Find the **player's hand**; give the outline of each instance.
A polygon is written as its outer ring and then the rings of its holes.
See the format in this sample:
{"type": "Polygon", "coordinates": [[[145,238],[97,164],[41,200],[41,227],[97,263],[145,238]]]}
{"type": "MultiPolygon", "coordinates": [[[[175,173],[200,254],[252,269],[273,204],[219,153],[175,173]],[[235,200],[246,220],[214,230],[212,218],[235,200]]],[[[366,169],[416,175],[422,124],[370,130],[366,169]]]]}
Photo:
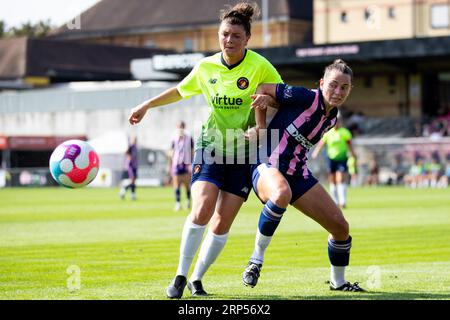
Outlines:
{"type": "Polygon", "coordinates": [[[258,109],[263,110],[267,109],[267,107],[273,106],[275,103],[274,99],[268,95],[259,94],[255,94],[250,97],[253,99],[251,106],[252,109],[258,109]]]}
{"type": "Polygon", "coordinates": [[[131,113],[128,120],[131,125],[134,125],[140,122],[144,117],[147,111],[146,105],[144,104],[140,104],[131,110],[131,113]]]}

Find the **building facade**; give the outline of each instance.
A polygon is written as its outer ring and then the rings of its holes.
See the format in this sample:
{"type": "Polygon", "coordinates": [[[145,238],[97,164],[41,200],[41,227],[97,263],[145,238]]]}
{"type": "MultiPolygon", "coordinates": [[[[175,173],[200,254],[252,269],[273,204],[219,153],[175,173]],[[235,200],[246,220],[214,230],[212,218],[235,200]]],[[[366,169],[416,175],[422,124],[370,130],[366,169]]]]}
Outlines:
{"type": "Polygon", "coordinates": [[[318,44],[381,40],[406,39],[424,37],[431,37],[450,36],[450,1],[434,0],[346,0],[314,0],[314,43],[318,44]]]}

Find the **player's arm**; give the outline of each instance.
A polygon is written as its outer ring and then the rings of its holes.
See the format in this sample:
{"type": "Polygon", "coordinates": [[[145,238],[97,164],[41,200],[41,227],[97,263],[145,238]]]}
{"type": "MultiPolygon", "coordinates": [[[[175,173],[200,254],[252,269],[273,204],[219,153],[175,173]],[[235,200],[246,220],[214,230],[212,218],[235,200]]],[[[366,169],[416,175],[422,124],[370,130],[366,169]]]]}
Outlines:
{"type": "Polygon", "coordinates": [[[313,151],[311,155],[312,159],[316,159],[318,156],[320,152],[325,144],[325,140],[322,138],[318,143],[313,151]]]}
{"type": "Polygon", "coordinates": [[[254,100],[253,101],[250,107],[256,110],[259,109],[266,109],[267,107],[278,108],[279,106],[276,100],[276,88],[277,84],[260,84],[257,89],[255,94],[250,97],[254,100]]]}
{"type": "Polygon", "coordinates": [[[349,140],[347,141],[348,149],[349,150],[351,155],[354,157],[355,161],[355,167],[357,163],[357,158],[356,154],[352,145],[352,140],[349,140]]]}
{"type": "Polygon", "coordinates": [[[139,123],[143,118],[148,110],[152,108],[173,103],[182,99],[182,97],[178,91],[179,90],[175,87],[168,89],[155,97],[148,100],[144,102],[133,108],[129,117],[129,122],[133,125],[139,123]]]}

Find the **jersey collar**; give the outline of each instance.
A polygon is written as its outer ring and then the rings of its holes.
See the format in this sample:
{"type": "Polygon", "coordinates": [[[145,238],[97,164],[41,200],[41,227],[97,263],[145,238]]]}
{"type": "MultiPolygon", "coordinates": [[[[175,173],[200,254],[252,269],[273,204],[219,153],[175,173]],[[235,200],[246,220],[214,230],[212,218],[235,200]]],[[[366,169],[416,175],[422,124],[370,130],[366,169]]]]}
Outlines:
{"type": "Polygon", "coordinates": [[[319,103],[320,107],[323,112],[324,115],[330,119],[337,117],[338,112],[338,108],[336,107],[332,108],[328,114],[326,113],[326,109],[325,104],[323,100],[323,96],[322,91],[319,87],[317,90],[319,91],[319,103]]]}
{"type": "Polygon", "coordinates": [[[244,55],[242,59],[241,60],[234,64],[230,65],[227,64],[223,57],[223,53],[221,53],[221,63],[230,70],[231,70],[236,67],[240,65],[245,58],[247,53],[247,49],[245,49],[244,55]]]}

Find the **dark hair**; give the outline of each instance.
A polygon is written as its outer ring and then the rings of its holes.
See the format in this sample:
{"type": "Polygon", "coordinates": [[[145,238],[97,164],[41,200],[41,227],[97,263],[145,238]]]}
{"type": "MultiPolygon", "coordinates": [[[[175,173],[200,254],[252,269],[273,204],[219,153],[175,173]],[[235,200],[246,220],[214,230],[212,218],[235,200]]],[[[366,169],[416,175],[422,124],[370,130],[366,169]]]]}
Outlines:
{"type": "Polygon", "coordinates": [[[333,70],[337,70],[343,73],[344,74],[348,74],[350,77],[352,81],[353,79],[353,72],[351,68],[341,59],[335,59],[334,62],[326,67],[324,73],[324,79],[327,75],[327,74],[333,70]]]}
{"type": "Polygon", "coordinates": [[[248,37],[251,35],[251,30],[252,16],[259,16],[259,6],[255,3],[251,4],[244,2],[236,4],[234,7],[223,10],[222,9],[220,18],[221,22],[225,21],[233,25],[241,25],[244,29],[248,37]]]}

